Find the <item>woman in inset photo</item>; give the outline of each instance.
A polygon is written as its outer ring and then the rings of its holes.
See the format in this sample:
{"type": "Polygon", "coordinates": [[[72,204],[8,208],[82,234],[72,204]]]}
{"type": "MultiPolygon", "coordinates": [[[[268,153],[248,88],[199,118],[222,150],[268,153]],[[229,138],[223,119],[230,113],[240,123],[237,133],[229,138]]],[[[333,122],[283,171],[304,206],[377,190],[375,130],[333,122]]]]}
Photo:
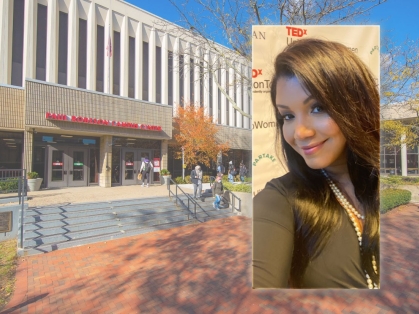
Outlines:
{"type": "Polygon", "coordinates": [[[272,180],[253,198],[253,288],[379,288],[379,122],[379,93],[375,79],[364,63],[344,45],[334,42],[312,39],[304,39],[292,43],[276,57],[271,88],[271,100],[276,114],[278,155],[282,152],[289,171],[286,175],[272,180]]]}

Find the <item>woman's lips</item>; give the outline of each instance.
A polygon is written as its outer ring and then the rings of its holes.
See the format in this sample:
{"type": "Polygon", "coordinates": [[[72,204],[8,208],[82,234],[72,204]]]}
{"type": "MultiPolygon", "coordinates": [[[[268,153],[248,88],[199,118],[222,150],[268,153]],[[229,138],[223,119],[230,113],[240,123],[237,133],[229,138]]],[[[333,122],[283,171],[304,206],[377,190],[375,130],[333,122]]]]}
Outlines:
{"type": "Polygon", "coordinates": [[[305,155],[310,155],[315,153],[322,148],[322,147],[325,142],[325,141],[322,142],[317,144],[305,146],[302,146],[301,148],[303,151],[305,155]]]}

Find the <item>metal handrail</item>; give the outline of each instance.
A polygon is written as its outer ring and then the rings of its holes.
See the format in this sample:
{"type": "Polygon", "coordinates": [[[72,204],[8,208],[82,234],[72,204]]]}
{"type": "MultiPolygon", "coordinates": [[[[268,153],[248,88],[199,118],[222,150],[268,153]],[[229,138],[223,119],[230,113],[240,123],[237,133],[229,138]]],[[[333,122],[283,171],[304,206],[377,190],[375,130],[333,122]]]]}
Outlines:
{"type": "MultiPolygon", "coordinates": [[[[231,201],[232,207],[232,212],[234,212],[234,208],[235,209],[240,212],[241,212],[241,199],[238,197],[230,190],[226,187],[224,185],[224,189],[228,191],[232,196],[232,203],[231,201]],[[238,209],[236,209],[235,204],[235,199],[237,199],[239,204],[238,205],[238,209]]],[[[211,187],[214,181],[215,181],[215,177],[214,176],[210,176],[210,185],[211,187]]],[[[223,194],[222,198],[224,201],[224,202],[228,201],[226,202],[230,203],[230,199],[229,201],[223,194]]]]}
{"type": "MultiPolygon", "coordinates": [[[[199,207],[208,217],[209,215],[196,201],[196,200],[191,197],[188,193],[184,192],[180,186],[171,178],[168,178],[167,183],[167,188],[169,192],[169,197],[170,197],[172,193],[175,198],[176,202],[177,205],[178,200],[183,203],[183,202],[178,196],[178,189],[187,197],[188,201],[188,203],[187,208],[190,213],[193,214],[194,219],[197,219],[196,214],[196,206],[200,206],[199,207]],[[170,188],[171,184],[172,183],[176,186],[175,193],[172,192],[170,188]],[[191,201],[194,207],[194,213],[190,208],[190,201],[191,201]]],[[[188,221],[189,219],[189,212],[188,214],[188,221]]]]}

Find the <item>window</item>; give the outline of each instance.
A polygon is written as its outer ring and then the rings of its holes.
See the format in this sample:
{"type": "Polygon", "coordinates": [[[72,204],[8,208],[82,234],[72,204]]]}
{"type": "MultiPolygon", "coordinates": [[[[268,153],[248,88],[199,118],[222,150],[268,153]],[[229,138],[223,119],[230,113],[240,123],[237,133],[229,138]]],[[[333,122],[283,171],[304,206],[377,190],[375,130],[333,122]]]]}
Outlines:
{"type": "Polygon", "coordinates": [[[179,94],[180,106],[183,107],[184,103],[183,104],[184,96],[184,79],[183,81],[184,75],[184,57],[185,56],[181,55],[179,57],[179,94]]]}
{"type": "Polygon", "coordinates": [[[104,50],[104,27],[97,24],[96,52],[96,91],[103,92],[104,92],[104,57],[105,53],[104,50]]]}
{"type": "Polygon", "coordinates": [[[58,84],[67,85],[67,66],[68,44],[68,14],[60,11],[59,14],[59,25],[58,60],[58,84]]]}
{"type": "Polygon", "coordinates": [[[135,97],[135,38],[131,37],[129,37],[129,50],[128,71],[128,97],[133,98],[135,97]]]}
{"type": "Polygon", "coordinates": [[[121,56],[120,36],[120,32],[114,31],[113,34],[114,43],[112,47],[113,71],[113,91],[112,91],[114,95],[120,95],[120,66],[121,60],[120,56],[121,56]]]}
{"type": "Polygon", "coordinates": [[[192,105],[195,101],[194,96],[194,84],[195,80],[194,73],[194,59],[191,58],[190,61],[190,93],[189,98],[192,105]]]}
{"type": "Polygon", "coordinates": [[[12,54],[11,82],[12,85],[18,86],[22,86],[23,70],[22,63],[23,65],[23,49],[24,27],[24,0],[15,0],[13,10],[13,21],[12,54]]]}
{"type": "Polygon", "coordinates": [[[47,41],[46,43],[47,33],[47,6],[42,5],[38,3],[37,22],[37,28],[36,51],[36,79],[46,81],[46,48],[47,41]]]}
{"type": "Polygon", "coordinates": [[[170,51],[168,53],[168,105],[172,105],[173,106],[173,64],[173,53],[174,52],[170,51]]]}
{"type": "Polygon", "coordinates": [[[142,61],[143,68],[143,72],[142,70],[143,75],[142,80],[143,78],[142,86],[143,84],[142,98],[143,100],[148,101],[149,97],[148,96],[148,89],[149,85],[148,81],[149,73],[149,68],[148,64],[149,56],[149,45],[147,42],[143,42],[143,63],[142,61]]]}
{"type": "Polygon", "coordinates": [[[161,47],[158,47],[157,45],[156,50],[156,101],[157,103],[161,103],[162,102],[161,91],[162,90],[161,85],[162,80],[161,79],[161,74],[162,70],[161,65],[162,64],[161,59],[162,55],[161,50],[162,52],[161,47]]]}
{"type": "Polygon", "coordinates": [[[87,62],[87,21],[83,19],[79,19],[79,23],[78,52],[78,85],[76,85],[80,88],[86,88],[86,84],[87,62]]]}

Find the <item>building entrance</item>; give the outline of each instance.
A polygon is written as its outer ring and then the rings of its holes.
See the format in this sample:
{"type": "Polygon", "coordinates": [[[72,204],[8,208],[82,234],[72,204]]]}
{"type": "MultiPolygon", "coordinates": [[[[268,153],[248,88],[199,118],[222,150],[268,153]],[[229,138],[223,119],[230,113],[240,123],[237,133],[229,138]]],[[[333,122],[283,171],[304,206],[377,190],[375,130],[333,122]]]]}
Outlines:
{"type": "Polygon", "coordinates": [[[47,147],[46,164],[47,174],[46,187],[65,187],[88,186],[88,180],[87,182],[89,166],[88,165],[88,157],[89,149],[86,147],[58,146],[48,145],[47,147]]]}
{"type": "Polygon", "coordinates": [[[130,185],[139,184],[143,182],[137,178],[140,170],[141,165],[145,158],[148,158],[151,162],[151,150],[147,150],[132,148],[122,148],[121,152],[123,157],[121,158],[122,164],[122,185],[130,185]]]}

